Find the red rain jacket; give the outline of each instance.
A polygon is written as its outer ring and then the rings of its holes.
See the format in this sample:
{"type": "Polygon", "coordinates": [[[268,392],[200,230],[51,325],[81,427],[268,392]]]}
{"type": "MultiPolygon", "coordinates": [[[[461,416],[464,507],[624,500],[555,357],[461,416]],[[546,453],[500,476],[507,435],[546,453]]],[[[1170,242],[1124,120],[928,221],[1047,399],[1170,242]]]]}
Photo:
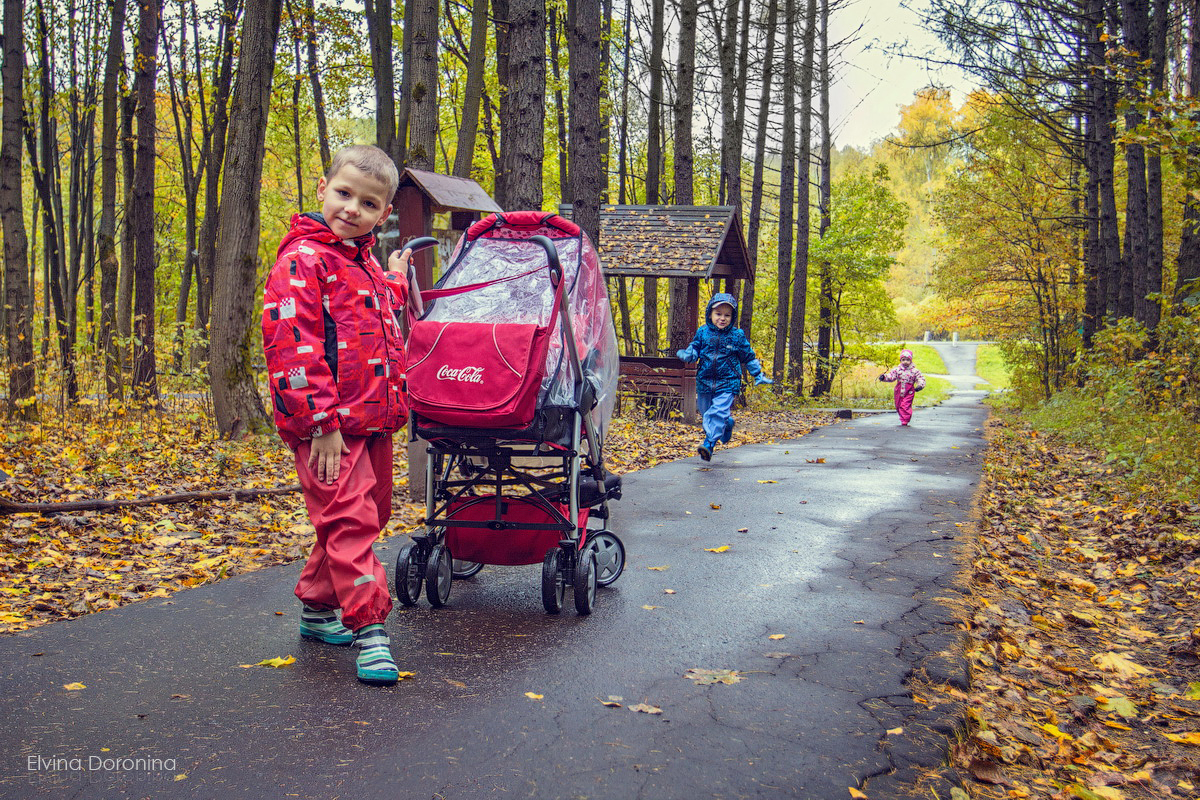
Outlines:
{"type": "Polygon", "coordinates": [[[398,431],[408,419],[404,391],[405,350],[398,318],[405,308],[409,288],[406,275],[384,271],[370,251],[376,238],[371,234],[349,242],[339,239],[325,224],[320,214],[294,215],[265,285],[262,330],[275,422],[282,439],[294,450],[301,441],[341,429],[345,435],[368,435],[398,431]]]}

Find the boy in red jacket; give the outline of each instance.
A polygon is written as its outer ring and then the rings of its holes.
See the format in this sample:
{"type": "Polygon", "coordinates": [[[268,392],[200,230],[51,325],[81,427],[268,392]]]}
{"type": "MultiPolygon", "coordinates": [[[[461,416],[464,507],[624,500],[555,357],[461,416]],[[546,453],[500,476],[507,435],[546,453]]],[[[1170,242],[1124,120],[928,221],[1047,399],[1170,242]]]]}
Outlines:
{"type": "Polygon", "coordinates": [[[408,304],[419,304],[415,290],[410,298],[409,251],[392,253],[385,272],[371,252],[375,228],[390,214],[399,174],[389,155],[375,146],[355,145],[337,152],[328,174],[319,180],[317,190],[322,212],[294,215],[265,284],[262,331],[276,426],[282,439],[294,451],[296,469],[317,539],[294,592],[303,604],[299,634],[304,638],[342,645],[358,643],[357,677],[366,684],[395,684],[398,673],[383,624],[392,606],[385,572],[371,547],[391,515],[393,435],[408,419],[403,387],[405,354],[399,319],[408,304]]]}

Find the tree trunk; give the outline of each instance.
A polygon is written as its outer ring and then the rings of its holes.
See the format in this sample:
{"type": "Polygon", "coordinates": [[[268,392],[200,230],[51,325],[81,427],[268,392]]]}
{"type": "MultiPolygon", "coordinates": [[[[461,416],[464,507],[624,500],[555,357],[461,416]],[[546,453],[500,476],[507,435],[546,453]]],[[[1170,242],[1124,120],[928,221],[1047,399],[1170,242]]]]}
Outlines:
{"type": "MultiPolygon", "coordinates": [[[[675,203],[679,205],[694,205],[692,118],[695,101],[695,51],[697,31],[697,0],[679,0],[680,30],[676,96],[674,105],[675,203]]],[[[674,278],[669,280],[670,292],[669,345],[672,350],[684,349],[695,332],[689,325],[688,290],[689,278],[674,278]]]]}
{"type": "MultiPolygon", "coordinates": [[[[1129,141],[1125,146],[1127,181],[1122,279],[1120,279],[1117,318],[1135,317],[1141,322],[1145,322],[1137,312],[1144,311],[1148,263],[1148,210],[1145,149],[1138,141],[1129,141]]],[[[1131,52],[1125,66],[1130,71],[1126,81],[1125,94],[1129,109],[1125,114],[1125,130],[1133,130],[1143,124],[1144,116],[1139,110],[1143,97],[1140,85],[1147,76],[1139,62],[1148,57],[1148,12],[1149,0],[1122,0],[1122,14],[1125,32],[1125,46],[1131,52]]]]}
{"type": "Polygon", "coordinates": [[[5,340],[8,366],[7,387],[7,406],[10,417],[30,421],[38,418],[33,343],[33,299],[29,280],[28,243],[23,213],[21,154],[24,120],[23,87],[25,56],[23,32],[24,0],[8,0],[4,7],[3,30],[3,125],[0,140],[0,217],[3,223],[4,255],[5,340]]]}
{"type": "MultiPolygon", "coordinates": [[[[662,183],[662,146],[661,119],[663,100],[663,69],[664,26],[665,2],[652,2],[651,40],[649,58],[650,78],[647,135],[647,150],[645,202],[648,206],[660,204],[662,183]]],[[[657,320],[655,319],[655,340],[657,343],[657,320]]],[[[651,323],[647,318],[647,326],[651,323]]]]}
{"type": "Polygon", "coordinates": [[[101,175],[101,214],[98,233],[98,258],[101,275],[100,300],[101,308],[98,343],[98,348],[104,360],[106,393],[110,400],[123,398],[123,386],[117,342],[117,289],[120,267],[117,255],[116,222],[118,96],[120,75],[124,58],[125,0],[114,0],[112,5],[102,98],[101,175]]]}
{"type": "MultiPolygon", "coordinates": [[[[631,28],[632,0],[626,0],[622,62],[622,78],[620,124],[618,135],[618,204],[625,205],[627,201],[628,173],[630,61],[632,46],[631,28]]],[[[627,334],[627,346],[632,344],[627,334]]],[[[620,278],[621,284],[624,287],[624,278],[620,278]]],[[[627,313],[629,309],[623,309],[627,313]]]]}
{"type": "MultiPolygon", "coordinates": [[[[184,257],[179,292],[177,299],[172,351],[172,366],[178,372],[184,368],[184,338],[192,279],[197,273],[197,220],[199,216],[197,202],[204,166],[203,152],[193,153],[194,118],[187,53],[186,20],[182,19],[179,30],[179,72],[176,78],[175,61],[168,36],[163,35],[163,60],[167,69],[172,115],[174,123],[184,201],[185,235],[184,257]]],[[[194,65],[198,85],[202,86],[204,77],[199,60],[194,65]]]]}
{"type": "Polygon", "coordinates": [[[488,0],[474,0],[472,12],[472,26],[462,116],[457,142],[453,175],[464,178],[471,178],[477,131],[479,126],[480,103],[484,87],[484,71],[487,53],[488,0]]]}
{"type": "Polygon", "coordinates": [[[406,165],[421,170],[434,171],[436,167],[436,149],[438,126],[438,0],[409,0],[412,10],[411,38],[406,34],[406,40],[411,39],[411,60],[409,64],[412,75],[408,97],[409,105],[409,132],[406,165]]]}
{"type": "MultiPolygon", "coordinates": [[[[1153,143],[1147,146],[1147,264],[1140,318],[1150,330],[1157,328],[1161,317],[1162,301],[1159,297],[1163,289],[1164,246],[1163,237],[1163,174],[1160,147],[1153,143]]],[[[1151,71],[1150,94],[1154,98],[1164,89],[1165,81],[1169,8],[1167,0],[1154,0],[1150,40],[1151,71]]],[[[1161,116],[1152,103],[1149,114],[1152,121],[1161,116]]]]}
{"type": "Polygon", "coordinates": [[[601,124],[600,93],[602,80],[601,65],[601,12],[599,0],[569,0],[567,14],[567,40],[569,52],[570,106],[569,173],[571,177],[569,184],[574,221],[582,228],[596,247],[600,247],[600,204],[604,181],[601,153],[601,124]]]}
{"type": "Polygon", "coordinates": [[[155,244],[154,215],[156,141],[156,84],[158,40],[162,0],[151,0],[140,5],[137,68],[135,75],[135,93],[137,100],[137,152],[134,171],[134,182],[131,212],[135,245],[133,330],[134,336],[134,350],[132,388],[135,400],[157,407],[159,401],[155,344],[156,314],[155,301],[155,270],[157,263],[155,244]]]}
{"type": "Polygon", "coordinates": [[[507,210],[541,210],[543,201],[542,179],[544,156],[545,105],[544,100],[546,86],[545,51],[545,0],[509,0],[508,63],[508,93],[502,108],[501,131],[501,159],[507,210]]]}
{"type": "Polygon", "coordinates": [[[247,8],[237,81],[230,113],[228,161],[222,195],[215,266],[210,371],[214,411],[219,432],[225,437],[237,437],[246,432],[267,432],[271,425],[263,406],[252,369],[253,356],[251,350],[258,269],[259,206],[265,134],[276,43],[280,22],[281,0],[260,0],[247,8]]]}
{"type": "Polygon", "coordinates": [[[307,49],[307,70],[312,89],[313,109],[317,125],[318,141],[321,158],[322,174],[328,172],[331,164],[331,155],[323,92],[318,65],[318,51],[314,0],[306,0],[305,17],[305,37],[307,49]]]}
{"type": "MultiPolygon", "coordinates": [[[[559,173],[559,195],[563,202],[568,202],[572,195],[569,182],[569,153],[570,147],[568,143],[566,101],[563,94],[560,64],[559,29],[559,14],[557,9],[551,9],[548,16],[548,38],[550,50],[549,60],[554,86],[554,103],[557,138],[557,149],[559,173]]],[[[573,0],[568,0],[567,14],[570,14],[570,5],[573,0]]]]}
{"type": "MultiPolygon", "coordinates": [[[[392,0],[365,0],[365,11],[376,103],[375,121],[377,146],[390,155],[397,164],[403,163],[403,152],[398,145],[395,99],[395,87],[393,57],[392,0]]],[[[409,28],[405,26],[406,47],[409,28]]]]}
{"type": "Polygon", "coordinates": [[[218,222],[220,215],[220,183],[225,160],[233,68],[233,54],[238,35],[240,8],[240,0],[225,0],[219,31],[221,47],[213,68],[213,91],[208,124],[204,133],[205,187],[205,211],[198,241],[198,274],[197,278],[196,329],[206,343],[199,346],[194,358],[198,361],[206,360],[208,355],[208,339],[218,222]]]}
{"type": "MultiPolygon", "coordinates": [[[[806,320],[810,240],[810,200],[812,101],[814,77],[814,34],[817,18],[815,0],[809,0],[806,4],[804,54],[801,69],[800,91],[801,95],[800,128],[797,157],[798,166],[797,187],[796,252],[793,273],[788,355],[788,381],[798,396],[802,395],[804,379],[803,366],[806,320]]],[[[822,22],[822,56],[820,77],[822,94],[821,120],[822,138],[825,147],[823,151],[822,175],[828,162],[828,96],[827,87],[829,78],[824,24],[827,17],[822,22]]],[[[823,225],[827,217],[829,197],[823,193],[819,195],[823,225]]],[[[827,8],[822,4],[822,14],[827,13],[827,8]]]]}
{"type": "Polygon", "coordinates": [[[500,124],[501,139],[498,158],[493,157],[496,165],[494,172],[493,197],[501,208],[510,208],[506,189],[504,133],[509,115],[511,72],[510,66],[511,12],[508,0],[492,0],[496,48],[496,77],[498,86],[497,113],[500,124]]]}
{"type": "MultiPolygon", "coordinates": [[[[61,191],[62,183],[59,172],[58,129],[51,108],[51,100],[55,92],[50,80],[51,69],[42,69],[39,87],[39,122],[36,145],[31,129],[26,128],[26,143],[30,158],[32,177],[41,201],[45,256],[44,261],[45,284],[53,306],[56,337],[59,349],[65,394],[71,404],[77,400],[78,390],[71,321],[74,308],[68,304],[71,288],[65,265],[66,257],[61,191]]],[[[39,3],[36,14],[38,27],[39,59],[43,65],[50,65],[49,38],[43,5],[39,3]]]]}
{"type": "Polygon", "coordinates": [[[792,251],[796,168],[795,93],[796,89],[795,34],[797,15],[794,0],[784,0],[784,31],[783,108],[780,177],[779,229],[777,247],[777,313],[772,371],[778,391],[782,391],[786,364],[787,337],[789,329],[789,315],[790,279],[792,275],[792,251]]]}
{"type": "Polygon", "coordinates": [[[748,246],[752,275],[744,284],[739,312],[739,325],[749,336],[752,329],[756,269],[762,210],[767,130],[769,122],[772,83],[774,72],[775,33],[778,19],[778,0],[769,0],[765,30],[767,41],[762,67],[762,83],[755,141],[755,151],[750,205],[747,229],[748,246]]]}
{"type": "Polygon", "coordinates": [[[742,133],[738,126],[738,100],[740,92],[738,70],[738,0],[724,0],[724,26],[719,48],[719,60],[722,79],[721,88],[721,110],[722,128],[721,151],[721,188],[720,195],[722,203],[741,209],[741,155],[742,133]]]}
{"type": "Polygon", "coordinates": [[[131,363],[131,355],[132,331],[135,248],[132,208],[135,164],[135,138],[133,132],[133,120],[136,109],[136,99],[131,91],[123,96],[121,113],[122,197],[125,212],[122,228],[120,269],[118,278],[117,325],[122,344],[118,351],[122,365],[131,363]]]}
{"type": "MultiPolygon", "coordinates": [[[[1176,281],[1173,292],[1175,311],[1181,310],[1189,296],[1200,293],[1200,202],[1189,192],[1185,199],[1176,281]]],[[[1200,0],[1190,0],[1187,5],[1189,11],[1188,94],[1194,97],[1200,90],[1200,0]]],[[[1184,181],[1185,188],[1193,191],[1200,187],[1200,169],[1193,165],[1200,164],[1200,146],[1192,145],[1189,149],[1188,167],[1184,181]]],[[[1200,111],[1193,112],[1193,124],[1200,124],[1200,111]]]]}
{"type": "MultiPolygon", "coordinates": [[[[820,85],[821,98],[820,103],[821,126],[820,179],[819,197],[820,221],[819,235],[823,238],[831,225],[831,135],[830,130],[828,40],[827,35],[828,11],[828,0],[821,0],[820,85]]],[[[819,264],[819,320],[817,354],[813,393],[817,397],[829,395],[837,367],[832,357],[835,317],[835,302],[832,278],[832,266],[826,258],[819,264]]]]}

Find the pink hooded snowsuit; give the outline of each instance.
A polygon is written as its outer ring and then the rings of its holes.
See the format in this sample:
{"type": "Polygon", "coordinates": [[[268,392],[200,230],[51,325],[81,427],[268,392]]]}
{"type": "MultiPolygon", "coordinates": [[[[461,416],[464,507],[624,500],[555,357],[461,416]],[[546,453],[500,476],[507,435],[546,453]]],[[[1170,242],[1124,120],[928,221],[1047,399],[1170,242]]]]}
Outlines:
{"type": "Polygon", "coordinates": [[[925,379],[922,373],[912,363],[913,355],[910,350],[905,349],[900,352],[901,363],[880,376],[879,380],[887,382],[895,382],[894,393],[895,406],[902,425],[907,426],[912,418],[913,400],[915,392],[925,387],[925,379]]]}

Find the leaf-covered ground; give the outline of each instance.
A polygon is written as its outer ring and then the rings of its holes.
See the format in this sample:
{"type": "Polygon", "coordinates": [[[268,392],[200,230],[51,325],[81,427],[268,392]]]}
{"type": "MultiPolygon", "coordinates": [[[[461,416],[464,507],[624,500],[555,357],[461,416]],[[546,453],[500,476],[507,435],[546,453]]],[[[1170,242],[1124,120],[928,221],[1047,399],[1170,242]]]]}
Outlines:
{"type": "Polygon", "coordinates": [[[926,686],[917,693],[923,703],[967,710],[967,730],[953,757],[972,797],[1107,800],[1200,796],[1200,503],[1163,505],[1144,487],[1125,487],[1099,454],[1048,440],[1016,422],[998,418],[989,423],[989,445],[980,497],[980,517],[962,586],[972,686],[967,694],[951,687],[926,686]]]}
{"type": "MultiPolygon", "coordinates": [[[[260,495],[247,502],[232,499],[180,502],[56,513],[0,514],[0,633],[16,631],[125,604],[305,557],[314,537],[299,492],[260,495]]],[[[273,436],[230,442],[215,439],[201,409],[164,416],[146,415],[93,416],[85,409],[70,421],[28,426],[11,423],[0,428],[0,501],[57,504],[89,500],[122,501],[227,490],[267,490],[296,485],[292,454],[273,436]]],[[[619,417],[612,421],[605,465],[619,475],[696,454],[698,430],[678,422],[619,417]]],[[[830,414],[740,410],[733,445],[797,437],[831,420],[830,414]]],[[[383,538],[417,528],[425,507],[408,501],[407,458],[400,434],[394,464],[397,489],[392,518],[383,538]]]]}

